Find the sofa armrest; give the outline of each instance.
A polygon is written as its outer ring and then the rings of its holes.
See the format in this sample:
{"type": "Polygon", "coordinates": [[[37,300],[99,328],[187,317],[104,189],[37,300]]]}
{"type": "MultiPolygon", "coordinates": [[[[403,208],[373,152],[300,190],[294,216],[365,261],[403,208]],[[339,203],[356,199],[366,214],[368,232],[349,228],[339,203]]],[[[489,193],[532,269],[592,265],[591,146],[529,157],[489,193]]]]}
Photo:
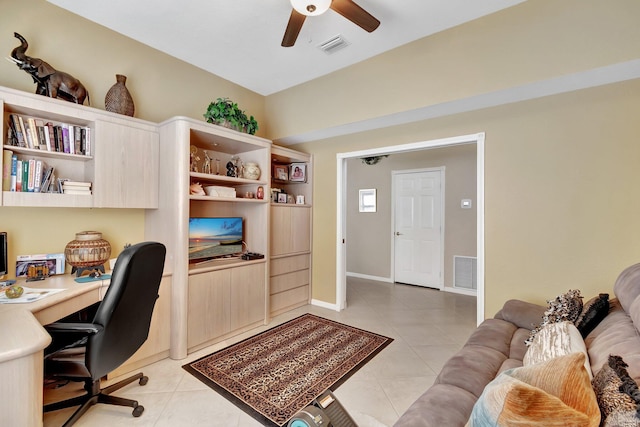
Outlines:
{"type": "Polygon", "coordinates": [[[494,317],[500,319],[510,322],[519,327],[531,330],[540,324],[545,311],[548,309],[546,307],[519,300],[513,299],[507,301],[502,308],[494,317]]]}

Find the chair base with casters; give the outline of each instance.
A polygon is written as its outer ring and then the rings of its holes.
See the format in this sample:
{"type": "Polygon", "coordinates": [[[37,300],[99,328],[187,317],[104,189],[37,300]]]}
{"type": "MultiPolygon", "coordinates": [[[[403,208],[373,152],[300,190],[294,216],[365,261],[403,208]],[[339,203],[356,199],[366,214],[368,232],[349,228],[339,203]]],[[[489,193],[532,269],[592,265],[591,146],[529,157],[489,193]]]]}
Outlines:
{"type": "Polygon", "coordinates": [[[100,380],[92,381],[89,380],[85,381],[84,389],[88,393],[65,400],[48,404],[44,406],[44,412],[49,412],[81,405],[66,422],[62,427],[70,427],[92,406],[98,403],[132,407],[133,409],[132,413],[133,417],[140,417],[144,411],[144,407],[135,400],[114,396],[110,394],[137,380],[142,387],[148,383],[148,377],[143,375],[143,373],[139,373],[104,388],[100,389],[100,380]]]}

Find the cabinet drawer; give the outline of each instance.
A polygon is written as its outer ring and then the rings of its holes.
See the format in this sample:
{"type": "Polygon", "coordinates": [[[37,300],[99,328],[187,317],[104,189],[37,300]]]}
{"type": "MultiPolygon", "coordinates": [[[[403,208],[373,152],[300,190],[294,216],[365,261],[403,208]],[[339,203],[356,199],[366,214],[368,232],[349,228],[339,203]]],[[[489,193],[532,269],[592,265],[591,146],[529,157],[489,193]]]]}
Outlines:
{"type": "Polygon", "coordinates": [[[270,300],[270,310],[272,315],[277,315],[279,311],[296,306],[306,305],[309,301],[309,287],[308,285],[300,287],[276,294],[277,295],[271,295],[270,300]]]}
{"type": "Polygon", "coordinates": [[[271,278],[270,285],[270,294],[272,295],[295,288],[309,284],[309,270],[307,269],[293,272],[277,276],[271,278]]]}
{"type": "Polygon", "coordinates": [[[308,269],[310,265],[310,255],[306,254],[282,258],[272,259],[270,263],[270,276],[275,276],[299,270],[308,269]]]}

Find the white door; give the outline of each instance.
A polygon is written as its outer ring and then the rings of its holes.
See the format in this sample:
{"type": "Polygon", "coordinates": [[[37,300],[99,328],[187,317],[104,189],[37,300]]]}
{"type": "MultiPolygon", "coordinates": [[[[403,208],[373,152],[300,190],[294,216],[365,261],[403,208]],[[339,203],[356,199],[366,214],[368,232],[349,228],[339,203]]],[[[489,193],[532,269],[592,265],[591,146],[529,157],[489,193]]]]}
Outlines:
{"type": "Polygon", "coordinates": [[[430,170],[393,172],[394,201],[394,278],[396,282],[442,289],[443,285],[442,270],[442,199],[443,192],[441,187],[442,179],[442,169],[435,170],[430,170]]]}

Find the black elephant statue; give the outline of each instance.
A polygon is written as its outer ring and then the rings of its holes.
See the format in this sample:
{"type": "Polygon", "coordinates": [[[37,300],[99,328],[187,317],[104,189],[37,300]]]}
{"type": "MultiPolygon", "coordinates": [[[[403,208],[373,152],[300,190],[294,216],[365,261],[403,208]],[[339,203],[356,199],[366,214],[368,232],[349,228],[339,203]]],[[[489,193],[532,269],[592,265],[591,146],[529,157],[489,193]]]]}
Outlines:
{"type": "Polygon", "coordinates": [[[36,93],[42,95],[54,98],[58,98],[79,104],[83,104],[85,99],[89,100],[88,92],[84,86],[79,80],[67,73],[55,69],[49,64],[42,59],[29,57],[25,53],[28,47],[26,39],[15,31],[14,36],[21,41],[21,45],[13,49],[11,53],[11,61],[15,63],[19,68],[30,74],[37,86],[36,93]]]}

